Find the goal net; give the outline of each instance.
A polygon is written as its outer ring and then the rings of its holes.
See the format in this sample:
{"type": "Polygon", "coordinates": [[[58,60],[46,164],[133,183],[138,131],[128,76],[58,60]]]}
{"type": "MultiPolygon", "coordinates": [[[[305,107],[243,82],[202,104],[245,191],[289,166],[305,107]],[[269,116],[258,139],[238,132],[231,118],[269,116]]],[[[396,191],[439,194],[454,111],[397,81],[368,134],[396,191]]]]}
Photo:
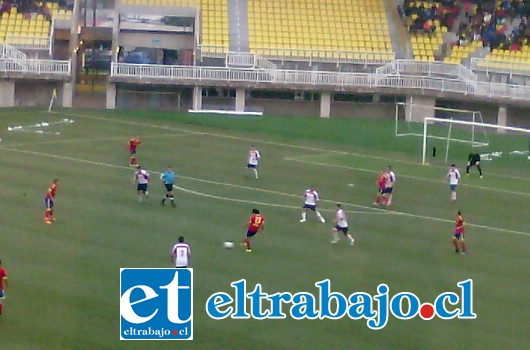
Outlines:
{"type": "Polygon", "coordinates": [[[436,140],[463,143],[475,147],[483,147],[489,144],[488,136],[483,125],[484,121],[482,115],[479,111],[417,105],[413,104],[400,102],[396,104],[395,111],[395,137],[414,136],[423,137],[423,121],[426,117],[431,119],[429,124],[427,137],[432,140],[436,140]],[[462,124],[446,123],[447,120],[463,121],[472,123],[463,125],[462,124]]]}
{"type": "Polygon", "coordinates": [[[530,129],[475,122],[451,119],[443,119],[426,117],[422,124],[422,164],[427,164],[436,159],[436,155],[432,153],[432,146],[433,142],[430,138],[432,134],[430,130],[434,127],[444,127],[448,132],[442,152],[446,163],[449,159],[452,163],[461,163],[467,160],[469,153],[476,153],[480,154],[481,161],[488,162],[492,168],[509,169],[513,173],[519,173],[528,176],[528,160],[530,160],[530,129]],[[479,148],[472,148],[470,144],[460,143],[462,142],[453,143],[452,135],[455,130],[464,129],[470,130],[474,127],[485,131],[488,143],[479,148]]]}

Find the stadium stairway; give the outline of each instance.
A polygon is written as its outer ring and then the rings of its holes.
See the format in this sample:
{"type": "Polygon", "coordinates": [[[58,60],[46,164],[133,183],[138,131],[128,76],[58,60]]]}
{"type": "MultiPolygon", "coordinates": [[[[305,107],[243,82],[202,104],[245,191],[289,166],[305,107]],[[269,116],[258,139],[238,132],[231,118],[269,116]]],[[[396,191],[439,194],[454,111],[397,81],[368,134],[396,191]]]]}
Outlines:
{"type": "Polygon", "coordinates": [[[248,16],[248,4],[247,0],[228,0],[229,35],[229,50],[232,52],[249,52],[249,39],[248,16]]]}
{"type": "Polygon", "coordinates": [[[396,55],[396,59],[409,59],[413,58],[411,46],[410,37],[397,10],[397,2],[391,1],[385,1],[386,11],[388,21],[389,31],[391,36],[392,46],[394,50],[396,55]]]}

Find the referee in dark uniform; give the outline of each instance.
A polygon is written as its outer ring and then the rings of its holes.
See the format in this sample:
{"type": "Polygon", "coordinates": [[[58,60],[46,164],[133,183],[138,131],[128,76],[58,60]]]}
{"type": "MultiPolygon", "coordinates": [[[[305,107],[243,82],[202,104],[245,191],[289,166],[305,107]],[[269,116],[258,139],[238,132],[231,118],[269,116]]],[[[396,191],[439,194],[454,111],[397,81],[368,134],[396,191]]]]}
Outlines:
{"type": "Polygon", "coordinates": [[[466,176],[470,175],[469,174],[469,169],[474,166],[476,166],[479,172],[480,177],[482,180],[483,176],[482,169],[480,163],[480,154],[478,153],[470,153],[468,157],[468,163],[466,167],[466,176]]]}

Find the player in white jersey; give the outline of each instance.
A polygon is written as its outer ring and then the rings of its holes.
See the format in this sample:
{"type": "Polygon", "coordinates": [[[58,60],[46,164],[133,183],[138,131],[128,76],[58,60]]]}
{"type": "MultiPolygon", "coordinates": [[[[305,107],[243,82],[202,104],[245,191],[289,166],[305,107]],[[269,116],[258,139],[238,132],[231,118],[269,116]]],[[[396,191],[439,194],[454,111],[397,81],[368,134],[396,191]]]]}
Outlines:
{"type": "Polygon", "coordinates": [[[354,243],[354,238],[348,231],[348,223],[346,214],[341,205],[342,204],[336,204],[336,217],[334,221],[337,224],[332,228],[333,237],[332,244],[336,244],[340,240],[338,232],[342,232],[349,242],[352,247],[354,243]]]}
{"type": "Polygon", "coordinates": [[[452,164],[447,174],[447,179],[449,183],[450,187],[450,201],[454,203],[457,199],[457,193],[456,191],[461,175],[455,164],[452,164]]]}
{"type": "Polygon", "coordinates": [[[173,263],[176,268],[187,268],[191,266],[191,250],[188,244],[184,242],[184,237],[180,236],[177,243],[173,246],[171,256],[172,265],[173,263]]]}
{"type": "Polygon", "coordinates": [[[141,204],[142,202],[144,197],[147,197],[148,195],[149,173],[144,169],[142,169],[140,165],[138,165],[134,175],[133,182],[137,184],[137,192],[138,200],[141,204]]]}
{"type": "Polygon", "coordinates": [[[302,211],[300,222],[306,222],[307,209],[314,211],[316,215],[320,222],[325,223],[325,219],[317,209],[317,205],[319,200],[319,196],[317,192],[313,186],[304,192],[304,205],[302,211]]]}
{"type": "Polygon", "coordinates": [[[396,176],[394,172],[392,170],[390,166],[386,166],[384,173],[385,179],[385,188],[383,191],[383,196],[385,200],[386,204],[386,206],[390,206],[392,203],[393,194],[393,190],[396,180],[396,176]]]}
{"type": "Polygon", "coordinates": [[[247,175],[246,175],[248,178],[250,171],[254,174],[256,181],[258,178],[258,171],[257,169],[261,156],[259,152],[255,146],[253,145],[249,151],[247,166],[247,175]]]}

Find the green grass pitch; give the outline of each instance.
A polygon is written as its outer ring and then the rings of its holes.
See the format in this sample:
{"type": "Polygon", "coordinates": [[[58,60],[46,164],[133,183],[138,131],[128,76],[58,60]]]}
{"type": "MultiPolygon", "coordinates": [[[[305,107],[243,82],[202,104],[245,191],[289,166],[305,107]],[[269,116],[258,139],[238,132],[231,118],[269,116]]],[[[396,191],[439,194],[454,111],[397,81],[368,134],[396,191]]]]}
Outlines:
{"type": "MultiPolygon", "coordinates": [[[[421,139],[393,136],[393,121],[303,119],[266,117],[252,118],[193,115],[155,112],[60,111],[50,114],[37,110],[12,109],[0,111],[0,158],[2,181],[0,257],[10,276],[3,315],[0,319],[0,348],[5,350],[198,349],[517,349],[528,348],[529,300],[528,258],[530,254],[530,163],[525,156],[509,155],[509,151],[528,150],[528,137],[491,135],[490,145],[485,151],[503,151],[503,157],[484,164],[485,178],[479,179],[475,169],[463,180],[457,204],[450,204],[443,152],[427,166],[420,165],[421,139]],[[221,290],[233,294],[230,283],[245,277],[250,286],[261,282],[266,293],[308,291],[316,294],[315,282],[329,277],[333,290],[348,294],[359,291],[375,294],[378,283],[388,283],[391,295],[401,291],[415,292],[423,301],[431,301],[441,292],[458,290],[455,283],[470,278],[474,279],[474,308],[477,320],[398,320],[391,317],[385,329],[372,332],[363,320],[292,321],[211,320],[203,307],[208,296],[221,290]],[[181,233],[192,246],[194,274],[194,340],[190,342],[127,342],[119,340],[119,268],[124,267],[170,267],[169,249],[181,233]],[[164,189],[155,176],[148,201],[140,205],[136,200],[126,143],[131,136],[140,135],[139,162],[154,173],[171,164],[178,174],[175,209],[159,205],[164,189]],[[345,243],[331,246],[331,220],[321,225],[309,214],[306,224],[299,224],[301,193],[312,184],[317,187],[323,199],[321,207],[329,220],[336,202],[344,204],[356,242],[353,248],[345,243]],[[240,241],[244,232],[243,224],[255,206],[267,219],[267,229],[254,240],[252,255],[239,249],[225,250],[221,244],[227,240],[240,241]],[[390,163],[398,178],[392,209],[373,209],[377,172],[390,163]],[[455,255],[450,242],[456,209],[462,210],[467,222],[468,256],[455,255]],[[56,177],[61,180],[56,202],[57,223],[43,225],[43,199],[47,186],[56,177]],[[247,150],[255,142],[263,156],[259,181],[244,178],[247,150]],[[7,130],[7,126],[30,125],[43,121],[51,123],[46,133],[7,130]],[[74,119],[74,124],[52,124],[65,118],[74,119]]],[[[452,143],[449,158],[464,172],[469,147],[452,143]]],[[[444,141],[428,144],[444,151],[444,141]]]]}

